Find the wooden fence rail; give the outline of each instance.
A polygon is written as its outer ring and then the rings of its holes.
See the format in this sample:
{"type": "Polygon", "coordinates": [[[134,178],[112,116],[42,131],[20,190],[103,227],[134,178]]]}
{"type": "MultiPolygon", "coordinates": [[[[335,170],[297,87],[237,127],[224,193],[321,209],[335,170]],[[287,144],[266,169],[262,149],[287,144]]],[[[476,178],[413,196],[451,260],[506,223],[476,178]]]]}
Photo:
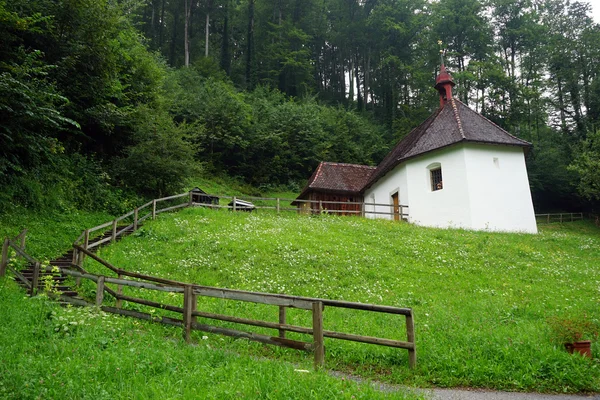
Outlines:
{"type": "Polygon", "coordinates": [[[118,275],[117,278],[68,270],[64,270],[65,275],[94,281],[97,286],[96,306],[100,306],[106,311],[183,327],[185,340],[190,341],[191,331],[196,330],[256,341],[267,344],[314,352],[314,364],[316,369],[324,364],[324,337],[404,349],[408,350],[410,368],[416,367],[416,352],[413,313],[412,309],[352,302],[238,290],[205,286],[170,280],[126,271],[116,267],[78,245],[77,249],[118,275]],[[338,332],[324,329],[323,318],[323,307],[351,309],[405,316],[406,340],[397,340],[338,332]],[[197,297],[207,297],[275,306],[279,317],[279,323],[202,311],[197,309],[197,297]],[[108,288],[107,284],[179,294],[183,295],[181,307],[125,295],[120,292],[108,288]],[[106,307],[102,306],[105,291],[119,301],[125,301],[181,314],[183,319],[176,319],[169,317],[156,317],[155,315],[131,310],[124,310],[120,307],[106,307]],[[278,336],[271,336],[258,333],[198,323],[196,317],[238,324],[272,329],[278,332],[278,336]],[[306,327],[288,324],[286,318],[286,308],[295,308],[312,312],[312,326],[306,327]],[[312,342],[293,340],[286,337],[286,331],[313,336],[312,342]],[[124,276],[138,280],[125,279],[124,276]]]}
{"type": "Polygon", "coordinates": [[[559,223],[567,222],[571,222],[584,219],[584,215],[581,211],[581,213],[558,213],[536,214],[536,221],[549,223],[554,222],[561,222],[559,223]]]}

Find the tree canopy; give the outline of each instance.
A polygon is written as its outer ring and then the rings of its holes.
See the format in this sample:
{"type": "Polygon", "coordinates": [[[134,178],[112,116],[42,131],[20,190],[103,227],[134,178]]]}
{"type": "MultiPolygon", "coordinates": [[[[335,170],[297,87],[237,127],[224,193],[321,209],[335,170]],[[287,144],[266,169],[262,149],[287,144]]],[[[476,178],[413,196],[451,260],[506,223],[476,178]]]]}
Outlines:
{"type": "Polygon", "coordinates": [[[534,143],[527,161],[535,206],[538,210],[598,208],[597,132],[600,115],[600,26],[592,21],[589,3],[563,0],[195,0],[10,0],[0,0],[0,181],[6,188],[0,203],[19,199],[28,204],[58,184],[71,188],[74,172],[90,175],[81,181],[101,192],[119,190],[135,195],[149,195],[182,189],[187,176],[198,171],[230,174],[257,186],[302,184],[320,160],[376,164],[398,140],[423,121],[438,105],[437,94],[432,86],[440,65],[440,51],[457,84],[456,93],[462,101],[514,135],[534,143]]]}

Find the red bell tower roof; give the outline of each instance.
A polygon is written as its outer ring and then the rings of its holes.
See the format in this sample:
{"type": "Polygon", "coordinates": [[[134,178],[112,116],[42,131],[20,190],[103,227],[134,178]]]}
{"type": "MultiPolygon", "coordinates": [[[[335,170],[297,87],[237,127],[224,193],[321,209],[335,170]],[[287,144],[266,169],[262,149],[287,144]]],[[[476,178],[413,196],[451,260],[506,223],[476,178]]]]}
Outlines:
{"type": "Polygon", "coordinates": [[[435,89],[437,89],[440,94],[440,107],[444,106],[452,97],[452,89],[455,85],[452,76],[448,73],[444,64],[441,64],[440,72],[436,79],[435,89]]]}

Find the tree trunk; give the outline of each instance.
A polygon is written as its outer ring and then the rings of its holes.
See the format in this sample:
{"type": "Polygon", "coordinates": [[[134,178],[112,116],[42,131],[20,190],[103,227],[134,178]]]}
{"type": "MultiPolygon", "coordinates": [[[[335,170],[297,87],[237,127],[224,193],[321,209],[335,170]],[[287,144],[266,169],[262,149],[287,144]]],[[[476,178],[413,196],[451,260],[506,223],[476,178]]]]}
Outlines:
{"type": "Polygon", "coordinates": [[[174,12],[173,19],[173,23],[172,36],[170,46],[170,64],[171,66],[175,66],[175,60],[177,37],[177,24],[179,16],[179,12],[180,8],[176,7],[174,12]]]}
{"type": "Polygon", "coordinates": [[[248,0],[248,20],[247,43],[246,66],[246,85],[248,89],[252,89],[253,84],[252,77],[253,43],[254,19],[254,8],[255,0],[248,0]]]}
{"type": "Polygon", "coordinates": [[[362,111],[363,107],[363,101],[360,87],[361,81],[359,77],[359,64],[358,49],[355,56],[356,63],[355,61],[356,90],[357,88],[357,107],[359,111],[362,111]]]}
{"type": "Polygon", "coordinates": [[[185,67],[189,66],[190,57],[189,40],[189,27],[191,11],[191,0],[184,0],[185,11],[184,24],[184,63],[185,67]]]}
{"type": "Polygon", "coordinates": [[[162,49],[163,39],[163,27],[164,23],[165,5],[165,1],[167,0],[162,0],[161,9],[161,14],[159,24],[159,29],[158,33],[159,37],[159,45],[158,47],[160,51],[162,49]]]}
{"type": "Polygon", "coordinates": [[[231,64],[230,62],[229,47],[229,0],[225,1],[225,14],[224,19],[222,39],[221,50],[221,59],[220,66],[226,73],[229,77],[231,74],[230,68],[231,64]]]}
{"type": "Polygon", "coordinates": [[[210,20],[210,12],[208,9],[206,13],[205,32],[205,57],[208,57],[209,53],[209,40],[210,20]]]}
{"type": "Polygon", "coordinates": [[[557,81],[558,97],[560,114],[561,126],[561,128],[564,133],[568,133],[566,121],[565,108],[563,93],[562,83],[559,77],[558,76],[556,77],[557,81]]]}
{"type": "Polygon", "coordinates": [[[352,56],[350,60],[349,73],[349,95],[350,105],[354,100],[354,88],[355,84],[354,73],[354,57],[352,56]]]}
{"type": "Polygon", "coordinates": [[[371,88],[370,87],[370,72],[371,54],[371,50],[370,46],[367,50],[367,56],[365,69],[364,76],[364,95],[365,109],[367,110],[369,109],[368,104],[369,104],[369,100],[372,100],[372,97],[370,93],[371,88]]]}

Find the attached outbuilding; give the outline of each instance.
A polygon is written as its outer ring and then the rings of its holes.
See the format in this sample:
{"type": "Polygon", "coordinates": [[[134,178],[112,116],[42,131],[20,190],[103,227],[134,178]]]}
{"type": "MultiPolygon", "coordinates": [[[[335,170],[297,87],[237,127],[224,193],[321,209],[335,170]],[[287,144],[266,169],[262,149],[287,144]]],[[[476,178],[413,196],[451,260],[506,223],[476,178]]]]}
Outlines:
{"type": "Polygon", "coordinates": [[[296,200],[291,203],[305,213],[311,213],[323,211],[331,212],[338,215],[357,215],[361,213],[361,204],[364,198],[361,191],[377,168],[368,166],[352,164],[321,162],[296,200]]]}

